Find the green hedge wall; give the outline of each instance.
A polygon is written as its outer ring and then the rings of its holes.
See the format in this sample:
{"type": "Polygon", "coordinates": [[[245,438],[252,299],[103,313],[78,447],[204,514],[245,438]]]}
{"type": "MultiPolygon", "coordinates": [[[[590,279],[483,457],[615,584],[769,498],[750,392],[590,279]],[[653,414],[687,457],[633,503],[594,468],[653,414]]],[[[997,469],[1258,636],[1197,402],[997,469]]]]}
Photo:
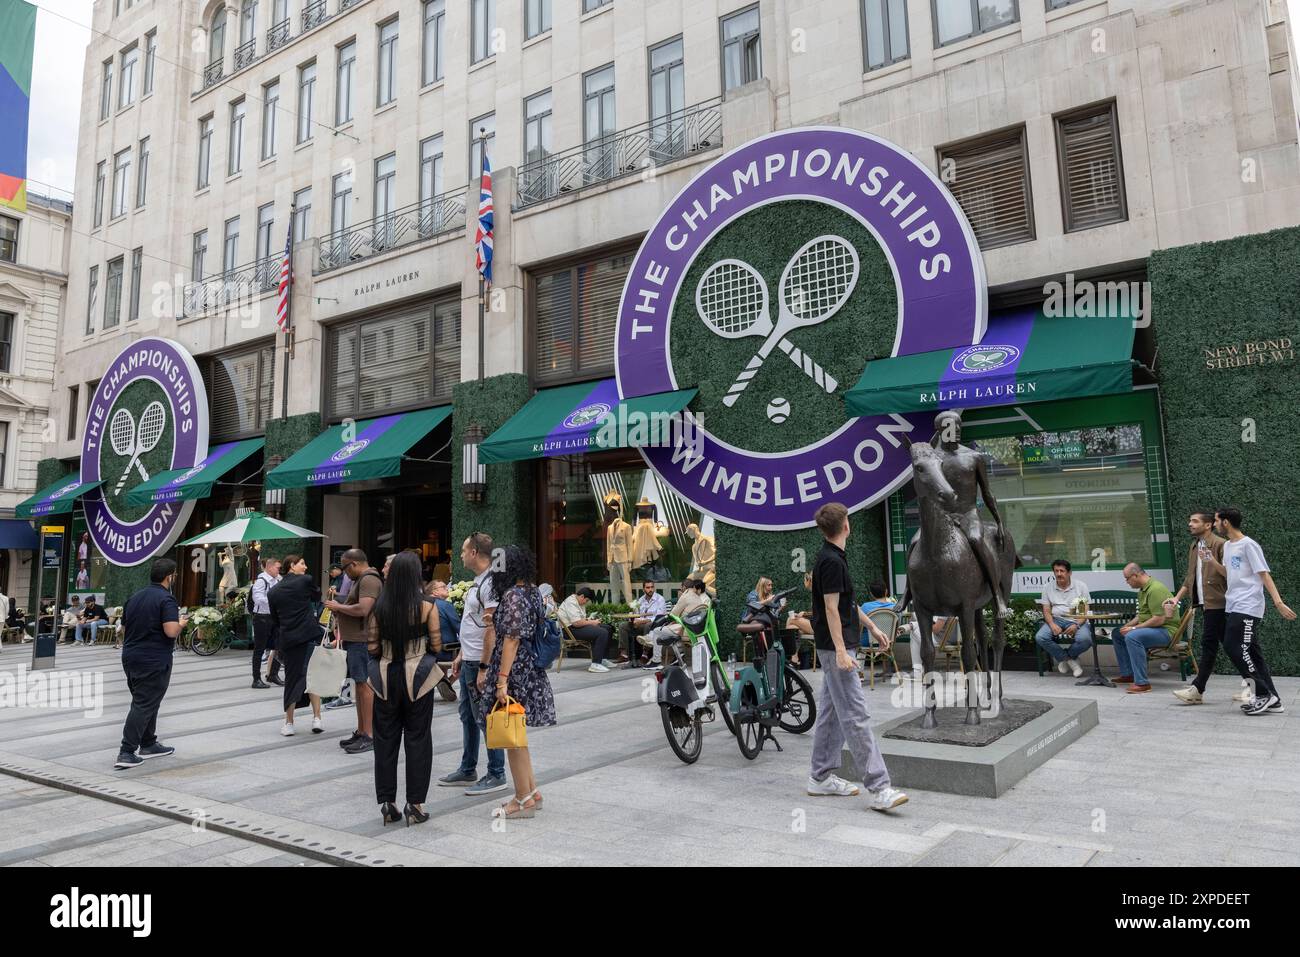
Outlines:
{"type": "Polygon", "coordinates": [[[41,459],[38,463],[36,486],[38,491],[47,487],[67,474],[68,470],[61,460],[53,457],[41,459]]]}
{"type": "MultiPolygon", "coordinates": [[[[323,431],[319,413],[312,412],[268,421],[266,430],[265,461],[276,455],[287,458],[304,447],[323,431]]],[[[283,520],[292,524],[319,531],[323,521],[322,492],[312,489],[290,489],[286,491],[283,520]]],[[[286,553],[299,552],[307,559],[310,572],[318,582],[325,580],[326,570],[323,566],[323,539],[281,539],[263,541],[263,553],[269,556],[283,557],[286,553]]]]}
{"type": "Polygon", "coordinates": [[[471,424],[479,424],[488,436],[524,406],[533,394],[528,378],[521,374],[507,374],[480,380],[461,382],[453,390],[452,459],[452,536],[453,574],[459,578],[469,576],[459,562],[460,544],[473,531],[487,531],[498,544],[524,544],[534,548],[534,461],[492,464],[486,467],[487,492],[483,504],[475,505],[466,502],[460,488],[464,431],[471,424]]]}
{"type": "MultiPolygon", "coordinates": [[[[1206,368],[1206,350],[1287,337],[1300,346],[1300,229],[1292,228],[1225,241],[1174,248],[1153,253],[1148,265],[1158,357],[1157,368],[1164,413],[1171,529],[1175,529],[1175,573],[1184,569],[1186,539],[1177,536],[1189,511],[1233,504],[1243,511],[1246,533],[1261,543],[1284,601],[1300,611],[1300,486],[1295,479],[1300,460],[1300,436],[1294,424],[1300,404],[1300,361],[1220,369],[1206,368]],[[1254,441],[1243,440],[1243,419],[1254,420],[1254,441]]],[[[1260,640],[1273,673],[1300,676],[1300,623],[1283,621],[1269,603],[1260,640]]],[[[1216,670],[1232,673],[1225,657],[1216,670]]]]}

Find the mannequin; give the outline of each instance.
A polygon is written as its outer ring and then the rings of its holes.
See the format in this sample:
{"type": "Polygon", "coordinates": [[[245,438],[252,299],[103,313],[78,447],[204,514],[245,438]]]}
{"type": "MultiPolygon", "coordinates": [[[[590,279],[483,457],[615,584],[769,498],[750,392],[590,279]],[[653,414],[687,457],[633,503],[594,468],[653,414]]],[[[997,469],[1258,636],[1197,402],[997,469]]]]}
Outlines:
{"type": "Polygon", "coordinates": [[[632,546],[632,526],[623,520],[621,499],[617,492],[611,492],[605,498],[606,558],[610,579],[610,601],[631,604],[635,598],[631,588],[632,546]]]}
{"type": "Polygon", "coordinates": [[[220,561],[222,573],[218,594],[219,600],[223,600],[228,593],[238,588],[238,577],[235,567],[235,554],[232,546],[227,544],[221,556],[220,561]]]}
{"type": "Polygon", "coordinates": [[[717,598],[715,583],[716,546],[713,538],[702,534],[698,526],[693,523],[686,528],[687,536],[693,539],[692,552],[692,567],[687,577],[703,580],[708,594],[713,598],[717,598]]]}
{"type": "Polygon", "coordinates": [[[638,568],[656,562],[663,550],[657,537],[668,530],[658,528],[655,519],[656,506],[643,497],[637,502],[636,509],[637,522],[633,534],[631,567],[638,568]]]}

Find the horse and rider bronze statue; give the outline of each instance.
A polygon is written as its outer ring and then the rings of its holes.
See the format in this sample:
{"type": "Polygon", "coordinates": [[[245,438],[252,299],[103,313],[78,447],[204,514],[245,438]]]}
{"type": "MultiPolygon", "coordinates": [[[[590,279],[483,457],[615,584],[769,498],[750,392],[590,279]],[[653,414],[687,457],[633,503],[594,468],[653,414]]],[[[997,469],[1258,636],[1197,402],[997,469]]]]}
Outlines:
{"type": "Polygon", "coordinates": [[[920,525],[908,548],[906,587],[894,610],[901,612],[911,601],[920,633],[919,649],[923,666],[924,698],[923,729],[936,727],[935,650],[931,637],[935,617],[955,617],[960,630],[962,667],[966,685],[966,724],[980,724],[980,683],[995,717],[1002,704],[1001,669],[1014,569],[1020,564],[990,484],[987,466],[981,453],[961,444],[961,417],[957,411],[944,411],[935,416],[935,434],[930,443],[906,441],[910,452],[920,525]],[[993,639],[990,647],[983,610],[993,604],[993,639]],[[994,525],[983,521],[979,509],[980,500],[994,519],[994,525]]]}

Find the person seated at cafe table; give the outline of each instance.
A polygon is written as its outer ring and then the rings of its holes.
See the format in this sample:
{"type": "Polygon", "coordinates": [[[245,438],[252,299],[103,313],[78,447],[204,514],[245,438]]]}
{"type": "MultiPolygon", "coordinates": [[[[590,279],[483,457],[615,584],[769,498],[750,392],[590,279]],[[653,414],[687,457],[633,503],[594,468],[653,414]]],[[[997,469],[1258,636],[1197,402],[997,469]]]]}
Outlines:
{"type": "Polygon", "coordinates": [[[591,662],[587,670],[593,673],[605,673],[617,664],[607,659],[606,655],[611,642],[613,629],[598,619],[586,617],[584,613],[585,606],[596,598],[594,590],[583,585],[561,603],[557,612],[558,621],[568,629],[571,635],[577,640],[592,643],[591,662]]]}
{"type": "MultiPolygon", "coordinates": [[[[678,600],[669,612],[673,616],[680,619],[703,607],[708,607],[711,603],[704,580],[687,578],[683,581],[678,600]]],[[[658,643],[658,639],[670,635],[682,637],[684,628],[676,622],[654,629],[639,639],[641,644],[651,649],[651,656],[648,663],[657,668],[662,665],[664,646],[658,643]]]]}
{"type": "Polygon", "coordinates": [[[1177,615],[1167,616],[1164,606],[1165,602],[1172,601],[1172,594],[1165,585],[1151,576],[1138,564],[1130,563],[1123,568],[1124,577],[1129,586],[1138,590],[1138,610],[1136,616],[1116,631],[1113,644],[1120,675],[1114,683],[1131,685],[1127,692],[1132,694],[1151,692],[1147,668],[1147,649],[1167,646],[1178,629],[1177,615]]]}
{"type": "Polygon", "coordinates": [[[646,580],[643,584],[642,591],[635,602],[635,616],[623,622],[620,628],[620,662],[626,662],[626,667],[645,667],[649,661],[649,653],[641,655],[639,661],[633,661],[634,651],[634,641],[647,633],[654,618],[667,613],[667,605],[663,595],[658,593],[655,581],[646,580]]]}
{"type": "Polygon", "coordinates": [[[1077,658],[1092,646],[1093,636],[1090,624],[1085,620],[1076,620],[1080,603],[1090,601],[1090,593],[1084,581],[1073,579],[1071,565],[1066,559],[1057,559],[1052,564],[1054,580],[1045,587],[1040,599],[1044,620],[1035,637],[1036,644],[1056,662],[1057,669],[1062,675],[1069,669],[1076,678],[1082,676],[1082,668],[1077,658]],[[1062,648],[1058,642],[1062,638],[1071,640],[1068,648],[1062,648]]]}
{"type": "Polygon", "coordinates": [[[75,627],[73,644],[94,644],[97,639],[97,634],[100,627],[108,623],[109,617],[105,608],[95,602],[93,594],[85,598],[79,622],[75,627]],[[88,630],[89,635],[87,641],[83,642],[83,629],[88,630]]]}

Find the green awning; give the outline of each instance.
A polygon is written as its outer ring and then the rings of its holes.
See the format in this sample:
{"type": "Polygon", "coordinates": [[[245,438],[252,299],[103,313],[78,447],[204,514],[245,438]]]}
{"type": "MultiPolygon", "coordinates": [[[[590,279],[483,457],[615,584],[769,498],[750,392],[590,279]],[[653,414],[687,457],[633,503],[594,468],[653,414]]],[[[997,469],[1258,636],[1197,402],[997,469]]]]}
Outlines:
{"type": "Polygon", "coordinates": [[[869,362],[856,385],[845,394],[846,408],[850,416],[861,416],[993,406],[1129,392],[1132,386],[1134,324],[1132,318],[1045,318],[1037,307],[1009,311],[993,316],[979,345],[894,357],[869,362]]]}
{"type": "Polygon", "coordinates": [[[479,462],[487,464],[669,442],[671,417],[685,408],[698,392],[694,388],[620,400],[614,378],[541,390],[523,408],[485,440],[479,447],[479,462]]]}
{"type": "Polygon", "coordinates": [[[334,426],[314,439],[306,446],[267,474],[265,484],[268,489],[303,488],[388,477],[399,474],[405,453],[451,415],[452,407],[448,405],[429,409],[391,415],[334,426]]]}
{"type": "Polygon", "coordinates": [[[31,518],[54,514],[60,514],[72,511],[76,498],[99,487],[102,483],[98,481],[83,483],[79,473],[71,473],[43,489],[35,495],[16,506],[15,513],[20,518],[31,518]]]}
{"type": "Polygon", "coordinates": [[[161,502],[201,499],[209,496],[216,482],[232,469],[264,447],[264,439],[259,438],[237,442],[225,443],[212,448],[204,459],[192,468],[171,470],[160,473],[132,489],[127,495],[127,504],[144,505],[161,502]]]}

